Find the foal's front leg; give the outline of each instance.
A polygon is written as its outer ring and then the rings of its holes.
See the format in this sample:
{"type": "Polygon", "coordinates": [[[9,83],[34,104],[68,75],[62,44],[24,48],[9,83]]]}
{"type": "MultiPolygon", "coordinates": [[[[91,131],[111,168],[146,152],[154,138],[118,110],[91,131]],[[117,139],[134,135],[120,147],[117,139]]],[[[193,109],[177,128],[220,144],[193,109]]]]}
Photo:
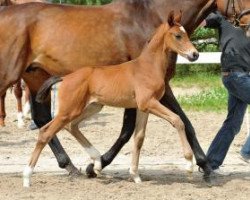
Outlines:
{"type": "Polygon", "coordinates": [[[160,102],[155,99],[151,99],[148,105],[148,111],[153,114],[168,121],[169,122],[177,129],[182,144],[184,156],[186,160],[188,163],[186,167],[186,170],[191,173],[193,172],[193,152],[189,143],[188,142],[185,131],[185,127],[183,122],[180,117],[167,108],[163,106],[160,102]]]}
{"type": "Polygon", "coordinates": [[[31,183],[30,179],[34,168],[43,149],[48,142],[54,137],[56,133],[62,129],[68,122],[68,121],[64,119],[64,120],[59,117],[57,117],[50,122],[40,129],[40,131],[36,145],[36,146],[33,152],[28,166],[26,166],[23,172],[23,186],[25,187],[29,187],[31,183]]]}
{"type": "Polygon", "coordinates": [[[138,170],[139,161],[140,151],[144,141],[145,136],[145,132],[148,119],[148,113],[147,113],[137,110],[136,123],[135,131],[134,136],[134,143],[132,155],[132,160],[130,170],[130,174],[136,184],[141,182],[141,179],[139,175],[138,170]]]}

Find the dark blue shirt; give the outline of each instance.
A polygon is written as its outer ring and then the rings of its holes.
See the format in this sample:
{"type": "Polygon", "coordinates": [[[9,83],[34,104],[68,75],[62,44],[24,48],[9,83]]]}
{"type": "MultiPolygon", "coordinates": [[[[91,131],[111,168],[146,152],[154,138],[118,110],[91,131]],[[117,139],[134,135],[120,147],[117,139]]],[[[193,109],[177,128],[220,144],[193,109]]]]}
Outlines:
{"type": "Polygon", "coordinates": [[[250,38],[246,37],[245,31],[240,28],[236,27],[235,27],[223,17],[220,13],[216,12],[217,13],[211,13],[206,19],[206,27],[213,28],[217,28],[219,32],[219,42],[220,48],[222,52],[221,59],[222,71],[232,71],[230,70],[239,71],[245,71],[249,72],[250,70],[250,38]]]}

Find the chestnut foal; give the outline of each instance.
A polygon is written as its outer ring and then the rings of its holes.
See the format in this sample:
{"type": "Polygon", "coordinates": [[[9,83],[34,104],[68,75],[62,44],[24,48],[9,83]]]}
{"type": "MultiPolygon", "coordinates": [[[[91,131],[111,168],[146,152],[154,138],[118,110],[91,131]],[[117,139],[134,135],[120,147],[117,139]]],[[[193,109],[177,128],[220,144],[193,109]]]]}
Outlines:
{"type": "MultiPolygon", "coordinates": [[[[63,77],[53,77],[47,80],[41,88],[37,98],[40,102],[45,99],[52,85],[58,82],[62,81],[58,88],[58,112],[53,120],[41,128],[37,143],[28,166],[25,167],[23,174],[24,181],[23,183],[25,187],[29,187],[32,173],[41,152],[44,147],[57,132],[64,128],[68,130],[86,150],[95,164],[95,172],[98,173],[101,168],[101,155],[84,136],[79,130],[78,125],[82,120],[100,111],[104,105],[127,108],[136,108],[141,111],[137,115],[147,119],[149,112],[168,121],[176,128],[179,134],[183,148],[185,158],[190,162],[192,162],[193,153],[186,137],[184,125],[180,117],[162,105],[159,101],[163,95],[165,90],[165,74],[167,73],[168,57],[171,50],[193,61],[198,58],[198,52],[189,40],[188,36],[183,27],[179,24],[181,19],[181,14],[174,18],[174,12],[170,12],[167,23],[160,25],[153,37],[145,47],[140,56],[136,59],[122,64],[102,67],[85,67],[75,72],[63,77]]],[[[141,181],[138,173],[139,154],[143,141],[146,124],[138,122],[135,135],[135,142],[131,169],[130,171],[136,183],[141,181]]]]}

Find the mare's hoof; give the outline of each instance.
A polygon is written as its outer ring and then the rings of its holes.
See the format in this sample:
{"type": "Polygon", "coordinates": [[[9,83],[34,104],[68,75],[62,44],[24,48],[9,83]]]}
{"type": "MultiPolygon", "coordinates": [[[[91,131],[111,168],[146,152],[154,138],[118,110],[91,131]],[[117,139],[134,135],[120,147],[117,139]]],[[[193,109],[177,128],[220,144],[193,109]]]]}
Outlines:
{"type": "Polygon", "coordinates": [[[204,181],[205,181],[207,186],[210,187],[217,185],[217,179],[216,175],[213,171],[208,174],[204,174],[203,177],[204,181]]]}
{"type": "Polygon", "coordinates": [[[88,178],[93,178],[97,177],[97,175],[94,170],[94,164],[92,163],[88,165],[86,169],[86,174],[88,178]]]}
{"type": "Polygon", "coordinates": [[[72,164],[71,164],[67,166],[66,169],[69,173],[69,176],[73,177],[77,177],[81,175],[82,175],[81,170],[79,170],[72,164]]]}
{"type": "Polygon", "coordinates": [[[38,129],[37,125],[35,124],[33,120],[32,120],[30,125],[29,126],[30,131],[31,130],[35,130],[38,129]]]}

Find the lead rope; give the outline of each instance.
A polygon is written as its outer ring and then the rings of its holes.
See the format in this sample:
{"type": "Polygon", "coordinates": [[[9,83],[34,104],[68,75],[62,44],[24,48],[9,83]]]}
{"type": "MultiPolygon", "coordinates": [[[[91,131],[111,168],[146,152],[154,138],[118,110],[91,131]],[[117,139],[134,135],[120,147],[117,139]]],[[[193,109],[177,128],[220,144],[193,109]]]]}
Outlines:
{"type": "Polygon", "coordinates": [[[225,8],[225,16],[228,17],[228,13],[229,7],[231,0],[227,0],[225,8]]]}

